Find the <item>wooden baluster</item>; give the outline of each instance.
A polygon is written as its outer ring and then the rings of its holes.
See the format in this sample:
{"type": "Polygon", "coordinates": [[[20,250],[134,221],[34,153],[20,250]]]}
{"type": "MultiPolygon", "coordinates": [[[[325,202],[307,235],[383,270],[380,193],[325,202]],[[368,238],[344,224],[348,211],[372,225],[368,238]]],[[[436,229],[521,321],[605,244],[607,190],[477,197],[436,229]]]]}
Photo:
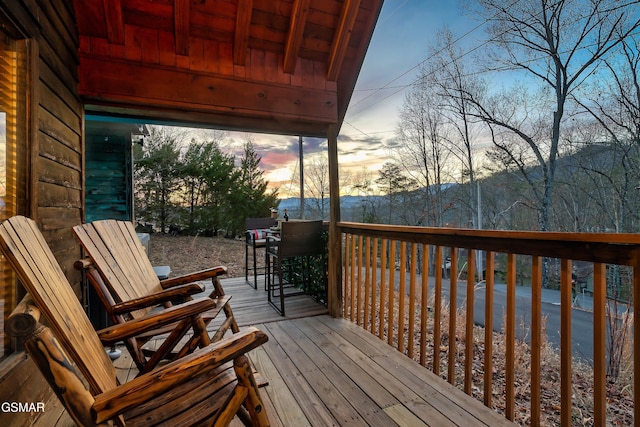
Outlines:
{"type": "MultiPolygon", "coordinates": [[[[594,317],[594,392],[594,425],[606,425],[606,313],[607,309],[606,304],[606,266],[601,263],[594,263],[594,305],[593,309],[594,317]]],[[[633,274],[638,274],[635,270],[633,274]]]]}
{"type": "Polygon", "coordinates": [[[378,260],[378,245],[379,239],[375,237],[372,242],[373,247],[372,258],[372,267],[371,282],[372,286],[371,297],[371,321],[370,332],[375,335],[375,328],[377,321],[377,303],[378,287],[377,282],[378,260]]]}
{"type": "Polygon", "coordinates": [[[350,238],[350,234],[344,233],[344,246],[343,269],[343,297],[344,301],[342,309],[344,318],[350,318],[350,283],[350,269],[351,261],[349,256],[350,238]]]}
{"type": "Polygon", "coordinates": [[[411,244],[410,259],[410,285],[409,296],[408,341],[408,356],[413,359],[414,353],[414,346],[415,320],[416,286],[417,267],[416,263],[417,255],[417,244],[413,243],[411,244]]]}
{"type": "Polygon", "coordinates": [[[429,245],[422,244],[422,278],[421,285],[422,287],[421,292],[420,327],[421,331],[420,340],[420,363],[422,366],[426,366],[426,351],[427,333],[428,305],[428,275],[429,271],[428,267],[429,263],[429,245]]]}
{"type": "Polygon", "coordinates": [[[531,399],[531,425],[536,426],[540,426],[541,380],[541,372],[540,374],[541,365],[542,325],[541,294],[542,284],[542,258],[535,255],[532,259],[532,279],[531,332],[531,381],[530,385],[531,399]]]}
{"type": "Polygon", "coordinates": [[[465,371],[464,390],[466,394],[471,395],[472,391],[473,377],[473,355],[474,333],[474,313],[475,269],[475,251],[468,248],[467,255],[466,305],[465,345],[465,371]]]}
{"type": "Polygon", "coordinates": [[[450,271],[449,269],[450,295],[449,299],[450,301],[449,332],[448,367],[448,381],[455,386],[455,371],[457,350],[456,352],[457,344],[456,340],[457,332],[457,279],[458,249],[451,247],[450,250],[450,271]]]}
{"type": "Polygon", "coordinates": [[[572,386],[571,382],[572,374],[572,349],[571,334],[572,300],[572,265],[571,260],[561,259],[561,272],[560,276],[561,294],[561,319],[560,332],[561,384],[560,383],[561,395],[561,425],[566,427],[571,425],[572,408],[572,386]]]}
{"type": "Polygon", "coordinates": [[[440,358],[441,334],[442,296],[442,246],[436,246],[435,253],[435,282],[434,321],[434,346],[433,371],[436,375],[440,375],[440,358]]]}
{"type": "Polygon", "coordinates": [[[357,251],[357,269],[356,273],[357,277],[356,282],[356,324],[362,325],[361,321],[362,309],[362,279],[363,255],[362,251],[363,247],[363,236],[359,235],[357,240],[358,244],[357,251]]]}
{"type": "MultiPolygon", "coordinates": [[[[633,377],[633,388],[636,396],[640,395],[640,339],[636,339],[640,336],[640,322],[635,319],[633,326],[633,335],[635,338],[633,344],[633,366],[634,370],[633,377]]],[[[636,316],[640,311],[640,257],[636,250],[633,268],[633,311],[636,316]]],[[[640,404],[634,404],[634,421],[637,427],[640,423],[640,404]]]]}
{"type": "Polygon", "coordinates": [[[356,251],[356,236],[351,235],[351,240],[351,318],[352,323],[354,321],[356,313],[356,251]]]}
{"type": "Polygon", "coordinates": [[[492,251],[487,251],[486,256],[485,299],[485,322],[484,353],[484,404],[488,407],[492,407],[492,391],[493,385],[492,381],[493,369],[493,316],[494,294],[494,281],[495,255],[492,251]]]}
{"type": "Polygon", "coordinates": [[[387,333],[388,331],[388,344],[391,345],[393,344],[394,316],[395,294],[395,271],[396,251],[397,241],[393,240],[392,239],[390,248],[389,265],[389,274],[388,297],[388,310],[387,314],[388,318],[387,333]]]}
{"type": "Polygon", "coordinates": [[[384,339],[384,327],[386,304],[386,292],[387,262],[388,264],[387,256],[388,242],[387,238],[382,240],[381,255],[381,267],[380,288],[379,311],[380,315],[379,320],[379,337],[381,340],[384,339]]]}
{"type": "Polygon", "coordinates": [[[370,248],[371,242],[371,238],[366,236],[365,243],[365,261],[364,300],[364,305],[363,328],[368,330],[369,314],[370,309],[371,281],[371,277],[370,273],[371,265],[371,252],[370,248]]]}
{"type": "Polygon", "coordinates": [[[515,413],[515,397],[514,393],[515,385],[515,377],[514,373],[515,365],[515,330],[516,276],[516,255],[510,252],[507,256],[507,290],[506,313],[506,359],[505,363],[506,379],[505,392],[506,390],[506,418],[513,421],[515,413]]]}
{"type": "Polygon", "coordinates": [[[398,341],[397,348],[400,352],[404,352],[405,320],[406,283],[406,243],[401,241],[400,243],[400,261],[399,270],[400,274],[398,311],[398,341]]]}

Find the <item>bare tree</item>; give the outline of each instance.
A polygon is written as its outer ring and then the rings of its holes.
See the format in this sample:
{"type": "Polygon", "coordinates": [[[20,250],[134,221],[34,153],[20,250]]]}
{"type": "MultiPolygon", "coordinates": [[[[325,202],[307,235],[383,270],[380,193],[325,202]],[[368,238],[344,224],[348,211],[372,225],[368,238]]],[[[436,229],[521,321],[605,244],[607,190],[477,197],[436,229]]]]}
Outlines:
{"type": "Polygon", "coordinates": [[[375,181],[382,192],[387,203],[387,209],[388,215],[386,219],[388,224],[394,224],[415,225],[411,220],[411,214],[414,210],[411,201],[411,194],[416,189],[416,185],[415,181],[404,174],[401,166],[396,163],[386,162],[382,167],[379,173],[378,177],[375,181]]]}
{"type": "Polygon", "coordinates": [[[478,75],[473,73],[466,62],[463,50],[456,44],[453,34],[449,28],[445,27],[437,33],[435,44],[429,49],[428,60],[421,69],[420,80],[434,89],[439,109],[442,113],[446,124],[451,130],[448,134],[450,152],[460,163],[460,183],[466,183],[467,200],[463,202],[469,206],[468,220],[474,229],[480,227],[478,200],[476,181],[476,162],[478,141],[482,134],[482,129],[478,124],[478,120],[470,115],[471,106],[465,94],[469,93],[482,94],[485,90],[485,83],[478,75]]]}
{"type": "Polygon", "coordinates": [[[405,97],[396,134],[398,138],[398,152],[402,163],[409,176],[419,185],[424,195],[423,199],[424,205],[422,219],[418,225],[431,225],[442,226],[444,207],[442,196],[445,172],[445,166],[449,152],[446,148],[446,128],[444,124],[445,119],[437,104],[433,90],[426,82],[420,81],[413,86],[405,97]]]}
{"type": "Polygon", "coordinates": [[[512,90],[489,97],[469,92],[466,97],[474,106],[474,114],[490,126],[496,149],[523,172],[530,171],[531,161],[535,162],[543,182],[540,189],[537,179],[533,191],[539,202],[539,229],[548,230],[557,159],[561,149],[564,122],[571,95],[609,55],[640,26],[640,21],[637,17],[637,1],[624,2],[612,0],[479,0],[468,4],[478,6],[473,10],[487,21],[491,49],[484,55],[490,70],[497,71],[521,71],[528,86],[536,85],[540,88],[535,98],[520,96],[516,105],[513,97],[519,93],[512,90]]]}
{"type": "Polygon", "coordinates": [[[305,168],[305,177],[304,188],[307,195],[305,202],[305,208],[308,209],[309,213],[312,218],[327,219],[329,204],[329,177],[328,158],[323,155],[313,156],[305,168]]]}
{"type": "Polygon", "coordinates": [[[374,180],[369,169],[364,168],[361,172],[357,173],[353,178],[351,186],[351,194],[354,194],[360,197],[359,216],[358,220],[365,223],[376,223],[380,222],[380,204],[378,200],[375,196],[374,185],[374,180]]]}
{"type": "Polygon", "coordinates": [[[638,222],[638,207],[635,194],[640,183],[640,84],[639,80],[640,62],[640,41],[636,38],[628,38],[621,43],[619,56],[605,61],[596,81],[575,100],[589,115],[595,122],[599,132],[597,141],[586,141],[582,144],[585,150],[607,150],[612,160],[609,168],[604,168],[588,164],[582,168],[588,175],[601,174],[597,178],[607,183],[608,193],[616,198],[617,203],[609,205],[609,211],[616,214],[609,223],[616,231],[623,232],[635,231],[632,226],[638,222]],[[589,146],[594,144],[600,146],[595,148],[589,146]]]}

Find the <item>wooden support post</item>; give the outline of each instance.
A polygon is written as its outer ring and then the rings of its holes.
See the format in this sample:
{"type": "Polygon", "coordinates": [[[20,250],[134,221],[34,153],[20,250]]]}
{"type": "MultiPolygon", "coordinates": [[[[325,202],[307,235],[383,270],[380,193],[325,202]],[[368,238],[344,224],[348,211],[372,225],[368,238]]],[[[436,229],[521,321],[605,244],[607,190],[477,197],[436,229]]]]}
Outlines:
{"type": "Polygon", "coordinates": [[[335,317],[340,317],[342,312],[343,297],[342,292],[342,240],[340,230],[338,226],[340,219],[340,194],[339,181],[337,141],[338,129],[336,125],[330,125],[328,128],[328,152],[330,191],[330,215],[328,253],[329,251],[328,274],[328,302],[329,314],[335,317]]]}

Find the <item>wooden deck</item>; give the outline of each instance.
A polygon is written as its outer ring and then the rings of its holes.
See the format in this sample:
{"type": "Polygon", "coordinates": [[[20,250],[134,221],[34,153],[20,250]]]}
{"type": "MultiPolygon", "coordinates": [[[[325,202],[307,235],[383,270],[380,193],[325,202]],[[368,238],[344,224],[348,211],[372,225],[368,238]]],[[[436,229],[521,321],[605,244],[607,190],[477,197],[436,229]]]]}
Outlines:
{"type": "MultiPolygon", "coordinates": [[[[328,316],[325,308],[307,297],[293,297],[286,300],[287,317],[282,317],[267,304],[264,289],[255,290],[240,279],[226,279],[223,284],[226,293],[232,295],[231,306],[241,326],[255,325],[269,334],[269,342],[249,355],[257,369],[269,384],[261,390],[273,426],[442,426],[511,425],[508,421],[398,352],[376,337],[349,321],[328,316]]],[[[120,380],[125,381],[136,374],[125,349],[122,357],[115,362],[120,380]]],[[[61,416],[56,425],[65,427],[72,424],[66,416],[61,416]]]]}

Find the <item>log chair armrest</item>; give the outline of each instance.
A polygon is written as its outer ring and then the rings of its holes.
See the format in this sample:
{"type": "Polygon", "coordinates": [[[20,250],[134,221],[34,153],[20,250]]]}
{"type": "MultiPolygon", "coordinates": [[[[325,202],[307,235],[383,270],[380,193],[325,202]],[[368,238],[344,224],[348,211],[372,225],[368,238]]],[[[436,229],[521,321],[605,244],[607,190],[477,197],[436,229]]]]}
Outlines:
{"type": "Polygon", "coordinates": [[[133,311],[156,306],[168,302],[174,301],[180,298],[184,298],[188,299],[192,295],[203,292],[202,286],[196,283],[187,283],[189,284],[182,285],[146,296],[119,303],[112,304],[112,310],[114,314],[119,315],[129,313],[133,311]]]}
{"type": "Polygon", "coordinates": [[[208,298],[202,298],[193,300],[156,312],[152,312],[142,317],[134,319],[122,324],[117,324],[97,331],[99,337],[104,345],[110,345],[121,340],[133,337],[169,324],[196,316],[200,314],[216,307],[216,302],[208,298]]]}
{"type": "Polygon", "coordinates": [[[227,268],[224,266],[218,266],[181,276],[165,279],[160,281],[162,287],[166,289],[167,288],[186,283],[200,281],[205,280],[210,278],[214,278],[222,275],[227,274],[227,268]]]}
{"type": "Polygon", "coordinates": [[[78,260],[74,262],[74,267],[75,269],[80,271],[91,268],[93,265],[91,261],[88,257],[83,258],[79,259],[78,260]]]}
{"type": "Polygon", "coordinates": [[[122,414],[179,385],[191,379],[196,375],[201,375],[218,367],[225,363],[234,359],[267,342],[268,338],[265,333],[254,327],[249,328],[194,352],[184,357],[136,378],[116,388],[95,396],[95,401],[91,410],[96,423],[101,423],[122,414]]]}

